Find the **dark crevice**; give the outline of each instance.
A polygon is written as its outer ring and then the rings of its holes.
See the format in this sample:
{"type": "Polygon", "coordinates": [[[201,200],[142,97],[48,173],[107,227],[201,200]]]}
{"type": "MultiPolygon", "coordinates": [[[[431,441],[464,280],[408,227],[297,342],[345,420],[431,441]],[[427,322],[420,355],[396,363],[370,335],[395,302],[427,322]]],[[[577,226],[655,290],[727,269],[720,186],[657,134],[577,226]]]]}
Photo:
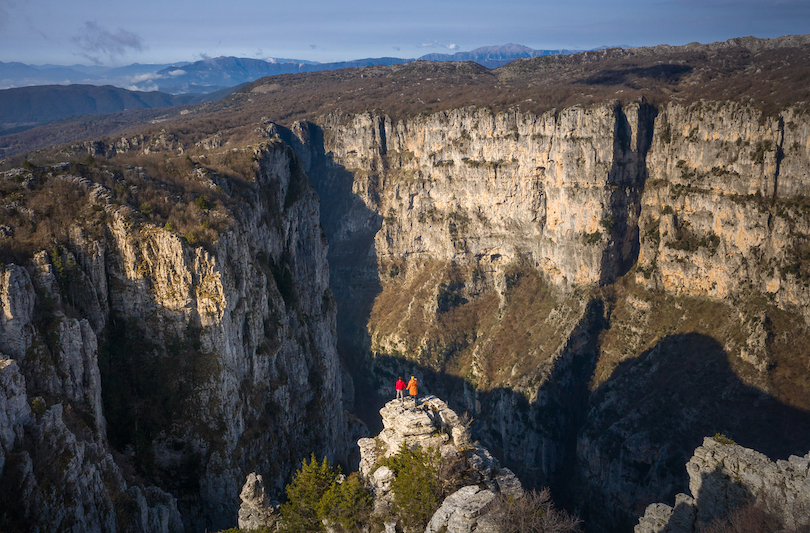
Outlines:
{"type": "Polygon", "coordinates": [[[601,224],[609,237],[602,259],[600,285],[608,285],[628,272],[637,261],[640,248],[638,221],[641,209],[641,198],[647,176],[647,168],[646,155],[651,145],[655,121],[659,110],[642,99],[638,109],[635,144],[633,144],[633,128],[623,108],[618,104],[614,110],[616,119],[614,130],[613,161],[607,183],[611,189],[608,211],[601,224]]]}
{"type": "Polygon", "coordinates": [[[775,168],[773,182],[773,190],[771,202],[771,206],[775,205],[778,193],[778,181],[781,167],[781,163],[784,157],[783,145],[784,141],[784,126],[785,128],[784,118],[780,115],[778,123],[778,137],[775,158],[775,168]]]}

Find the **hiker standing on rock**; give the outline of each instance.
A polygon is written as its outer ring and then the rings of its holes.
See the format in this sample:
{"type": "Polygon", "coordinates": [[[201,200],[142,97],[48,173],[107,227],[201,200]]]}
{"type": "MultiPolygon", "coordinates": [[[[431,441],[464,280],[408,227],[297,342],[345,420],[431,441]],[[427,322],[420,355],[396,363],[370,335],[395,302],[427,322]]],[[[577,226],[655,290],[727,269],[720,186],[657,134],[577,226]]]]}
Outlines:
{"type": "Polygon", "coordinates": [[[396,398],[402,402],[400,403],[404,402],[404,390],[406,387],[406,385],[402,377],[399,377],[397,382],[396,383],[396,392],[397,396],[396,398]]]}
{"type": "Polygon", "coordinates": [[[415,376],[411,376],[410,380],[407,385],[407,388],[411,397],[414,399],[414,406],[416,407],[418,404],[417,400],[418,388],[418,382],[415,376]]]}

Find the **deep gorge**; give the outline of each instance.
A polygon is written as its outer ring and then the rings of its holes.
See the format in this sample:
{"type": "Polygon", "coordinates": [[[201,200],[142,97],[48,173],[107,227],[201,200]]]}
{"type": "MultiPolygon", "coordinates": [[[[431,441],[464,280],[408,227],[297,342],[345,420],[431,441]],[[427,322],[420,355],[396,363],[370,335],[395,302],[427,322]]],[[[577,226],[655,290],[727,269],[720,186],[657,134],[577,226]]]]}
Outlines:
{"type": "Polygon", "coordinates": [[[84,191],[86,208],[66,232],[67,239],[19,264],[3,264],[0,288],[0,400],[0,494],[9,510],[0,519],[12,531],[25,527],[111,531],[175,531],[233,527],[241,484],[248,472],[259,471],[278,495],[294,469],[311,451],[350,466],[358,457],[353,443],[366,432],[356,415],[376,434],[374,417],[399,374],[417,374],[426,390],[473,417],[473,435],[529,487],[550,485],[562,504],[584,517],[588,531],[629,531],[651,502],[669,503],[689,485],[684,465],[706,436],[721,433],[774,459],[807,453],[810,431],[807,357],[810,290],[810,116],[797,106],[769,116],[754,106],[731,102],[656,105],[641,101],[570,107],[538,114],[471,106],[395,120],[382,113],[331,114],[289,127],[263,122],[258,140],[236,149],[212,138],[196,147],[178,145],[168,133],[76,145],[81,154],[176,154],[195,183],[217,197],[217,208],[196,206],[210,220],[228,219],[215,241],[204,245],[149,218],[142,204],[121,205],[111,196],[138,193],[131,169],[83,166],[21,168],[2,174],[8,190],[43,191],[56,179],[84,191]],[[205,166],[219,149],[234,161],[247,160],[256,174],[243,180],[205,166]],[[111,172],[124,194],[96,183],[94,173],[111,172]]]}

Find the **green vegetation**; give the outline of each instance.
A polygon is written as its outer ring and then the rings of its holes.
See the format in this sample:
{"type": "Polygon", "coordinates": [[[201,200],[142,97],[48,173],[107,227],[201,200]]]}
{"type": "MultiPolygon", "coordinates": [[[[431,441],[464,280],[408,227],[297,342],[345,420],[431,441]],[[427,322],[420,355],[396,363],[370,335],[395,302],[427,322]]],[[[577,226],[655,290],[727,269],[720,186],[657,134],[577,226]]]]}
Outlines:
{"type": "Polygon", "coordinates": [[[750,154],[751,159],[754,164],[764,164],[764,159],[765,153],[773,150],[773,143],[769,139],[764,141],[758,142],[754,150],[750,154]]]}
{"type": "Polygon", "coordinates": [[[47,406],[45,402],[42,397],[36,396],[31,402],[31,411],[35,414],[38,419],[46,412],[47,406]]]}
{"type": "Polygon", "coordinates": [[[198,196],[194,202],[198,209],[203,211],[207,211],[212,208],[212,204],[209,201],[205,196],[198,196]]]}
{"type": "Polygon", "coordinates": [[[379,463],[390,468],[396,477],[392,483],[392,490],[394,494],[395,513],[399,521],[405,529],[411,531],[418,530],[422,531],[441,502],[441,495],[439,481],[441,458],[438,450],[425,450],[419,446],[412,450],[403,443],[398,453],[386,459],[382,459],[379,463]]]}
{"type": "Polygon", "coordinates": [[[588,233],[584,234],[583,238],[585,243],[590,245],[598,243],[602,239],[602,235],[601,231],[597,230],[592,233],[588,233]]]}
{"type": "Polygon", "coordinates": [[[715,441],[721,444],[730,445],[735,444],[735,441],[729,438],[724,434],[718,432],[712,437],[714,441],[715,441]]]}
{"type": "Polygon", "coordinates": [[[305,459],[286,489],[287,502],[282,505],[281,510],[282,517],[281,530],[298,533],[326,531],[323,521],[327,521],[332,531],[358,531],[361,525],[367,522],[370,515],[372,499],[368,491],[363,485],[355,472],[345,479],[340,474],[340,469],[332,466],[326,458],[319,463],[313,453],[308,463],[305,459]]]}
{"type": "Polygon", "coordinates": [[[712,256],[720,245],[720,237],[710,231],[706,233],[699,234],[693,230],[690,225],[684,222],[679,225],[675,231],[674,239],[666,242],[664,245],[671,249],[690,252],[695,252],[702,248],[707,249],[712,256]]]}

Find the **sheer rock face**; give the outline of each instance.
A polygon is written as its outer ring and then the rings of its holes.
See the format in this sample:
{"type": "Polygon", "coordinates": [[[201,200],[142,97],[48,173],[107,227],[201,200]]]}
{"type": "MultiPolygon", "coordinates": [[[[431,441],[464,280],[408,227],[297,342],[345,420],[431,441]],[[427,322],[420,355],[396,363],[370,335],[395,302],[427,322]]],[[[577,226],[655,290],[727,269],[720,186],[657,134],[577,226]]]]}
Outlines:
{"type": "Polygon", "coordinates": [[[786,528],[792,530],[807,525],[810,508],[810,453],[803,457],[792,456],[787,460],[772,461],[759,452],[730,443],[722,443],[708,436],[686,465],[691,495],[677,494],[675,508],[661,503],[651,504],[635,528],[635,533],[691,533],[714,519],[723,517],[756,498],[764,502],[767,510],[777,514],[786,528]]]}
{"type": "MultiPolygon", "coordinates": [[[[537,116],[516,111],[494,115],[485,109],[467,108],[395,121],[375,114],[323,116],[318,125],[296,124],[287,137],[303,159],[322,198],[324,227],[331,244],[332,283],[345,326],[339,332],[356,353],[370,353],[368,379],[377,392],[388,391],[397,374],[425,364],[440,374],[451,359],[472,361],[457,372],[458,380],[437,391],[474,414],[479,438],[500,449],[505,463],[542,481],[555,483],[567,459],[576,456],[576,470],[587,482],[603,524],[634,523],[647,506],[685,489],[687,476],[680,468],[707,430],[686,422],[680,443],[672,443],[666,427],[643,427],[651,418],[652,407],[628,401],[636,384],[626,378],[609,392],[593,391],[590,404],[570,391],[587,395],[591,372],[576,373],[603,356],[594,345],[602,327],[611,327],[609,296],[602,307],[579,302],[576,291],[608,283],[624,275],[649,292],[649,299],[633,299],[634,316],[621,326],[628,340],[612,363],[642,374],[655,357],[642,358],[651,312],[678,296],[726,304],[739,311],[739,324],[732,323],[720,349],[748,363],[765,381],[773,367],[774,342],[771,314],[739,304],[758,299],[810,325],[810,216],[806,208],[810,187],[810,122],[801,109],[785,108],[778,117],[767,117],[751,105],[701,102],[688,106],[671,103],[656,109],[648,105],[576,107],[537,116]],[[528,325],[559,325],[549,336],[561,339],[559,346],[547,348],[534,332],[513,363],[485,358],[491,331],[481,334],[481,320],[446,343],[442,321],[456,309],[441,302],[448,293],[475,315],[489,298],[497,299],[486,319],[497,323],[509,299],[509,266],[518,263],[534,268],[556,290],[557,308],[528,325]]],[[[737,397],[738,381],[735,377],[717,395],[737,397]]],[[[673,354],[667,340],[654,348],[664,362],[673,354]]],[[[684,419],[696,416],[683,401],[684,419]]],[[[715,401],[707,396],[698,411],[715,401]]]]}
{"type": "MultiPolygon", "coordinates": [[[[805,114],[787,108],[779,117],[762,117],[758,111],[732,103],[717,104],[707,103],[688,107],[672,104],[663,109],[656,120],[652,144],[647,155],[648,178],[641,204],[639,231],[642,236],[637,282],[678,295],[696,295],[724,299],[755,291],[771,297],[781,308],[799,310],[810,323],[810,288],[797,262],[801,263],[810,233],[810,220],[800,204],[810,193],[810,125],[805,114]]],[[[762,364],[762,343],[753,341],[745,357],[756,366],[762,364]]]]}
{"type": "Polygon", "coordinates": [[[341,402],[340,372],[335,347],[335,307],[330,294],[325,241],[319,222],[318,201],[293,152],[281,142],[270,142],[257,151],[258,172],[230,227],[210,249],[192,247],[172,232],[137,221],[128,207],[105,206],[110,219],[103,238],[90,238],[77,227],[70,229],[71,243],[54,254],[39,253],[28,269],[8,264],[0,273],[0,349],[4,354],[0,395],[0,439],[6,467],[0,467],[0,490],[25,480],[26,494],[6,520],[26,520],[33,524],[66,524],[75,518],[90,531],[167,531],[183,527],[175,500],[168,492],[178,496],[185,526],[193,530],[228,528],[236,522],[238,489],[248,471],[262,471],[269,493],[278,493],[301,458],[296,453],[325,455],[334,460],[346,457],[348,445],[341,402]],[[149,481],[162,489],[128,487],[110,453],[108,434],[129,459],[148,468],[149,481]],[[57,280],[54,263],[70,266],[69,278],[57,280]],[[66,316],[67,302],[87,318],[79,320],[66,316]],[[80,505],[93,506],[98,516],[81,517],[80,505]],[[64,500],[66,507],[42,506],[42,502],[64,500]],[[36,417],[30,414],[30,404],[40,409],[36,417]],[[130,509],[139,509],[129,525],[130,509]],[[95,466],[80,467],[82,460],[95,466]]]}
{"type": "MultiPolygon", "coordinates": [[[[517,112],[494,115],[482,109],[461,109],[393,123],[390,119],[369,114],[350,117],[325,117],[325,147],[335,162],[348,169],[358,169],[352,191],[373,211],[385,220],[374,236],[374,249],[379,260],[431,258],[469,262],[496,256],[496,268],[526,254],[551,280],[560,285],[591,284],[617,276],[623,262],[631,259],[634,234],[617,231],[629,221],[631,226],[637,213],[627,213],[629,197],[637,197],[643,184],[642,157],[648,146],[653,110],[644,104],[626,107],[573,108],[537,116],[517,112]],[[616,231],[606,229],[606,219],[616,220],[616,231]],[[613,256],[609,262],[602,259],[606,254],[613,256]]],[[[339,222],[337,238],[353,238],[349,212],[339,222]]]]}

